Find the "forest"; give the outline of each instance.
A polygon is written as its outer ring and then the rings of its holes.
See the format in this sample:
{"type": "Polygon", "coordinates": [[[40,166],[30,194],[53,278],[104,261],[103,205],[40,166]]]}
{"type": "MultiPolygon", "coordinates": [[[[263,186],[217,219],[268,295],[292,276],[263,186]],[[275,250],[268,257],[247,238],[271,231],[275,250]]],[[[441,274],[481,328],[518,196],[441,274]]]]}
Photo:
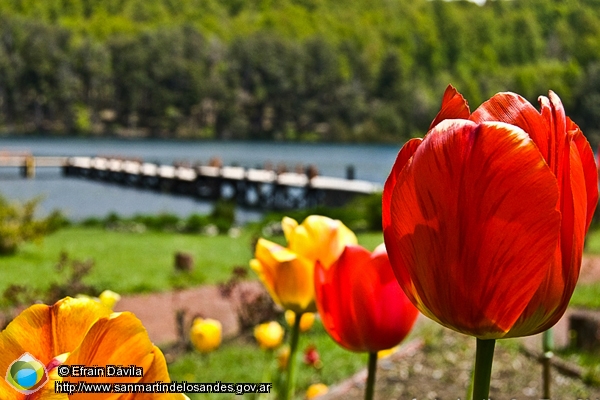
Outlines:
{"type": "Polygon", "coordinates": [[[0,0],[0,135],[73,135],[228,140],[260,140],[350,142],[401,142],[424,133],[437,112],[444,89],[450,82],[469,100],[472,110],[496,92],[513,90],[537,105],[537,97],[553,89],[562,99],[569,116],[578,123],[595,147],[600,140],[600,0],[489,0],[482,6],[467,1],[379,0],[0,0]]]}

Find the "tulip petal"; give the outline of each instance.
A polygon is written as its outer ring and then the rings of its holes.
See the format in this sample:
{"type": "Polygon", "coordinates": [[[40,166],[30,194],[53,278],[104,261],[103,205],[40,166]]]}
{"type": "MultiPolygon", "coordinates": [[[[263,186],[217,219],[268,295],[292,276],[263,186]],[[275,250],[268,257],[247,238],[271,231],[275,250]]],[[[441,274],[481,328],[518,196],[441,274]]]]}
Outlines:
{"type": "Polygon", "coordinates": [[[430,131],[413,156],[412,161],[401,172],[392,196],[391,226],[384,232],[385,241],[391,258],[397,276],[406,293],[422,312],[450,328],[482,338],[500,338],[508,331],[519,317],[545,276],[554,256],[560,228],[560,214],[556,209],[558,197],[557,181],[527,133],[513,126],[495,122],[477,123],[461,120],[445,120],[430,131]]]}
{"type": "Polygon", "coordinates": [[[298,222],[295,220],[286,216],[282,220],[282,224],[281,222],[283,232],[287,242],[289,243],[291,241],[293,237],[294,231],[298,226],[298,222]]]}
{"type": "Polygon", "coordinates": [[[414,153],[423,140],[420,138],[413,138],[406,142],[399,152],[391,171],[384,185],[382,205],[382,220],[383,228],[390,225],[391,222],[389,213],[392,193],[397,181],[397,177],[414,153]]]}
{"type": "MultiPolygon", "coordinates": [[[[158,347],[154,346],[154,359],[149,369],[144,371],[144,376],[138,383],[147,383],[152,384],[156,382],[160,382],[165,384],[171,382],[168,372],[165,357],[158,347]]],[[[186,398],[181,394],[155,393],[157,394],[149,393],[128,393],[130,394],[121,395],[118,400],[150,400],[154,399],[159,400],[180,400],[186,398]]]]}
{"type": "Polygon", "coordinates": [[[318,308],[325,328],[335,341],[348,350],[360,352],[376,352],[396,346],[407,334],[415,321],[418,311],[407,299],[395,278],[387,255],[381,246],[378,251],[371,254],[365,249],[357,245],[346,246],[341,256],[330,268],[326,269],[319,264],[315,270],[315,289],[318,308]]]}
{"type": "Polygon", "coordinates": [[[260,279],[275,302],[281,305],[281,301],[278,296],[275,290],[275,285],[278,278],[278,269],[281,263],[291,261],[297,257],[297,255],[280,245],[262,238],[259,238],[256,245],[255,255],[257,258],[250,261],[251,268],[258,274],[260,279]]]}
{"type": "Polygon", "coordinates": [[[554,262],[547,275],[517,323],[508,336],[520,336],[541,332],[553,326],[560,318],[564,314],[576,285],[581,265],[583,245],[586,229],[587,198],[586,193],[584,170],[577,145],[572,141],[569,149],[565,149],[567,159],[560,162],[564,171],[561,175],[564,180],[560,197],[560,204],[562,215],[560,239],[555,252],[554,262]]]}
{"type": "MultiPolygon", "coordinates": [[[[42,305],[34,305],[26,309],[14,319],[0,335],[0,371],[6,371],[9,365],[27,351],[41,362],[47,364],[57,355],[73,351],[80,343],[90,327],[100,318],[110,314],[110,310],[97,302],[89,299],[74,299],[68,297],[59,301],[52,306],[42,305]]],[[[9,400],[15,392],[2,378],[0,384],[0,398],[9,400]]]]}
{"type": "Polygon", "coordinates": [[[429,128],[430,130],[443,120],[450,119],[468,119],[470,115],[470,111],[468,103],[464,98],[452,85],[448,85],[443,96],[441,108],[429,128]]]}
{"type": "Polygon", "coordinates": [[[298,257],[297,259],[280,264],[277,271],[277,277],[274,283],[274,291],[285,309],[289,309],[297,313],[316,311],[314,300],[314,263],[302,257],[298,257]]]}
{"type": "MultiPolygon", "coordinates": [[[[48,382],[39,390],[33,393],[27,397],[21,395],[20,399],[33,400],[66,400],[70,399],[69,395],[65,393],[56,393],[55,382],[63,380],[59,377],[57,368],[52,368],[48,373],[48,382]]],[[[8,400],[12,398],[6,397],[2,396],[2,400],[8,400]]]]}
{"type": "MultiPolygon", "coordinates": [[[[91,328],[79,347],[66,358],[65,364],[70,365],[102,366],[111,365],[135,366],[143,368],[143,371],[148,371],[154,359],[154,348],[142,323],[132,313],[124,312],[122,313],[114,313],[107,317],[99,319],[91,328]]],[[[142,377],[85,377],[86,382],[93,383],[99,382],[118,383],[137,383],[142,377]]],[[[94,397],[100,399],[118,399],[121,395],[117,393],[96,394],[94,397]]],[[[86,398],[87,394],[82,393],[71,396],[75,400],[86,398]]]]}
{"type": "MultiPolygon", "coordinates": [[[[315,268],[315,289],[318,300],[318,310],[324,325],[332,338],[343,347],[352,351],[365,351],[364,339],[361,334],[361,327],[355,307],[355,303],[351,300],[356,296],[351,283],[352,279],[350,257],[352,262],[362,266],[369,260],[369,252],[358,246],[347,246],[345,250],[335,264],[329,268],[324,268],[319,262],[315,268]]],[[[362,295],[358,297],[362,300],[362,295]]]]}
{"type": "Polygon", "coordinates": [[[584,172],[587,198],[586,232],[588,231],[598,202],[598,171],[593,152],[589,143],[577,125],[567,118],[567,129],[572,132],[573,140],[577,148],[584,172]]]}
{"type": "Polygon", "coordinates": [[[357,239],[353,232],[338,220],[334,220],[327,217],[316,215],[311,215],[305,219],[305,221],[294,230],[294,234],[288,238],[288,248],[292,251],[314,262],[318,260],[326,267],[332,264],[339,256],[347,244],[357,244],[357,239]]]}
{"type": "Polygon", "coordinates": [[[551,165],[551,157],[553,144],[554,140],[550,133],[550,128],[547,122],[537,110],[526,99],[519,95],[511,92],[504,92],[495,95],[475,110],[469,119],[477,123],[496,121],[503,122],[516,126],[527,132],[538,148],[548,165],[551,165]]]}

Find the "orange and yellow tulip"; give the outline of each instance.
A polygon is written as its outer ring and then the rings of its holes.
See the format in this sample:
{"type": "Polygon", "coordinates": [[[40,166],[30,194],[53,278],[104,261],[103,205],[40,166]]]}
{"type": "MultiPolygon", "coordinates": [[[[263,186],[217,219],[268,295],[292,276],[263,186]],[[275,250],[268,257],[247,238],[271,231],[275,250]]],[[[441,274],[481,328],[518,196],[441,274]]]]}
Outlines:
{"type": "Polygon", "coordinates": [[[288,243],[287,248],[262,238],[258,240],[255,252],[255,259],[250,260],[250,265],[257,273],[273,299],[279,305],[296,313],[312,312],[316,311],[314,300],[314,286],[313,279],[315,262],[319,261],[326,266],[331,265],[340,255],[346,244],[355,244],[357,240],[355,234],[340,221],[321,216],[314,215],[307,217],[300,226],[295,220],[285,217],[282,222],[283,230],[288,243]]]}
{"type": "MultiPolygon", "coordinates": [[[[18,392],[3,379],[0,380],[0,398],[4,400],[35,400],[46,399],[59,400],[86,399],[90,395],[86,393],[77,393],[70,395],[63,393],[55,393],[55,382],[74,380],[78,382],[81,378],[60,377],[58,371],[59,366],[72,366],[76,365],[104,367],[108,365],[132,365],[143,368],[143,377],[95,377],[87,376],[83,379],[89,383],[103,382],[110,383],[154,383],[155,381],[170,382],[165,359],[161,351],[152,344],[145,329],[139,320],[131,312],[112,313],[110,309],[92,299],[75,299],[67,297],[50,306],[40,304],[29,307],[16,317],[0,335],[0,370],[4,375],[10,365],[27,352],[45,366],[48,378],[47,382],[38,390],[28,395],[18,392]]],[[[114,394],[94,395],[98,399],[154,399],[186,399],[183,394],[114,394]]]]}
{"type": "Polygon", "coordinates": [[[317,305],[324,327],[331,337],[343,347],[351,351],[374,353],[394,347],[406,337],[415,322],[418,312],[405,295],[395,278],[384,246],[380,246],[372,253],[360,246],[347,246],[338,260],[328,269],[318,264],[315,273],[315,285],[317,305]]]}
{"type": "Polygon", "coordinates": [[[403,146],[384,187],[383,222],[385,241],[397,279],[412,302],[426,315],[447,327],[483,339],[525,336],[543,331],[554,325],[564,313],[576,284],[580,270],[584,240],[598,200],[597,170],[591,148],[578,126],[566,115],[559,97],[553,92],[539,98],[541,112],[515,93],[498,93],[471,114],[466,100],[450,85],[443,97],[441,110],[423,139],[412,139],[403,146]]]}

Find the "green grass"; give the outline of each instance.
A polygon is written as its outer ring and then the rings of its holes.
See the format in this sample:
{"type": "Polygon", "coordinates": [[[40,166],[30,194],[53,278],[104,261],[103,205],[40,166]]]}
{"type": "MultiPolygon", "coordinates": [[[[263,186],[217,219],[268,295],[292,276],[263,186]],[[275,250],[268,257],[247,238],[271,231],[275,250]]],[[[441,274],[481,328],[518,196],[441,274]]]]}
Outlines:
{"type": "MultiPolygon", "coordinates": [[[[86,260],[92,258],[96,265],[83,281],[99,290],[110,289],[122,294],[129,293],[164,291],[176,286],[189,286],[201,284],[212,284],[225,281],[230,277],[233,266],[248,266],[249,260],[253,257],[252,234],[248,231],[242,231],[241,236],[234,238],[224,235],[212,237],[188,234],[147,231],[143,233],[132,233],[109,231],[99,228],[70,227],[61,230],[47,237],[40,244],[25,244],[15,256],[0,257],[0,268],[2,272],[0,283],[0,294],[11,284],[25,285],[30,288],[43,289],[61,279],[54,267],[59,260],[61,251],[66,251],[71,259],[86,260]],[[183,275],[174,271],[174,255],[178,250],[193,254],[195,266],[193,273],[183,275]]],[[[360,243],[371,250],[382,241],[382,233],[369,233],[358,236],[360,243]]],[[[256,276],[250,273],[251,279],[256,276]]]]}
{"type": "Polygon", "coordinates": [[[600,229],[597,229],[589,231],[586,237],[585,252],[590,254],[594,254],[596,255],[600,254],[600,229]]]}
{"type": "MultiPolygon", "coordinates": [[[[570,304],[571,306],[588,308],[600,308],[600,282],[596,283],[578,284],[571,299],[570,304]]],[[[600,229],[590,230],[586,237],[585,252],[587,254],[596,256],[600,255],[600,229]]]]}
{"type": "MultiPolygon", "coordinates": [[[[171,379],[179,381],[215,383],[217,381],[232,383],[244,382],[248,383],[269,382],[276,382],[280,377],[275,354],[261,351],[252,336],[242,336],[222,345],[218,350],[206,356],[193,352],[180,357],[173,363],[169,365],[171,379]]],[[[297,396],[302,398],[305,391],[311,383],[323,383],[331,385],[344,379],[366,366],[367,358],[366,354],[355,353],[345,350],[337,345],[327,334],[318,319],[311,330],[301,334],[299,346],[299,357],[297,389],[297,396]],[[323,365],[319,370],[302,362],[302,353],[309,345],[315,345],[323,365]]],[[[225,399],[238,398],[234,395],[220,394],[189,394],[190,399],[225,399]]],[[[285,341],[289,340],[287,335],[285,341]]]]}

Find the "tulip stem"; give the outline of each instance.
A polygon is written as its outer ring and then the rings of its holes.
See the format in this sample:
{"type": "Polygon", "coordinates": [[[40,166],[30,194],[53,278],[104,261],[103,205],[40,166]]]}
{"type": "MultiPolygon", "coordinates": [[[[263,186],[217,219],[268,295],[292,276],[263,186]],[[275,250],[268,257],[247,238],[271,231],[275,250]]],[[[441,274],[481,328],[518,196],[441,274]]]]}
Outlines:
{"type": "Polygon", "coordinates": [[[378,352],[369,352],[368,361],[368,373],[365,391],[365,400],[372,400],[374,395],[375,382],[377,365],[378,357],[378,352]]]}
{"type": "Polygon", "coordinates": [[[543,399],[550,399],[551,385],[551,362],[553,355],[553,339],[552,330],[551,328],[543,332],[543,338],[542,342],[543,346],[543,353],[541,359],[543,371],[542,375],[543,385],[543,399]]]}
{"type": "Polygon", "coordinates": [[[495,339],[491,339],[485,340],[477,338],[476,354],[475,369],[473,387],[473,393],[472,400],[485,400],[489,399],[489,391],[491,379],[491,374],[495,343],[495,339]]]}
{"type": "Polygon", "coordinates": [[[287,370],[287,378],[285,395],[285,399],[288,400],[292,399],[295,391],[296,378],[297,372],[297,363],[296,356],[298,348],[299,337],[300,331],[300,321],[303,313],[295,313],[295,322],[292,328],[290,342],[290,353],[288,361],[287,370]]]}

